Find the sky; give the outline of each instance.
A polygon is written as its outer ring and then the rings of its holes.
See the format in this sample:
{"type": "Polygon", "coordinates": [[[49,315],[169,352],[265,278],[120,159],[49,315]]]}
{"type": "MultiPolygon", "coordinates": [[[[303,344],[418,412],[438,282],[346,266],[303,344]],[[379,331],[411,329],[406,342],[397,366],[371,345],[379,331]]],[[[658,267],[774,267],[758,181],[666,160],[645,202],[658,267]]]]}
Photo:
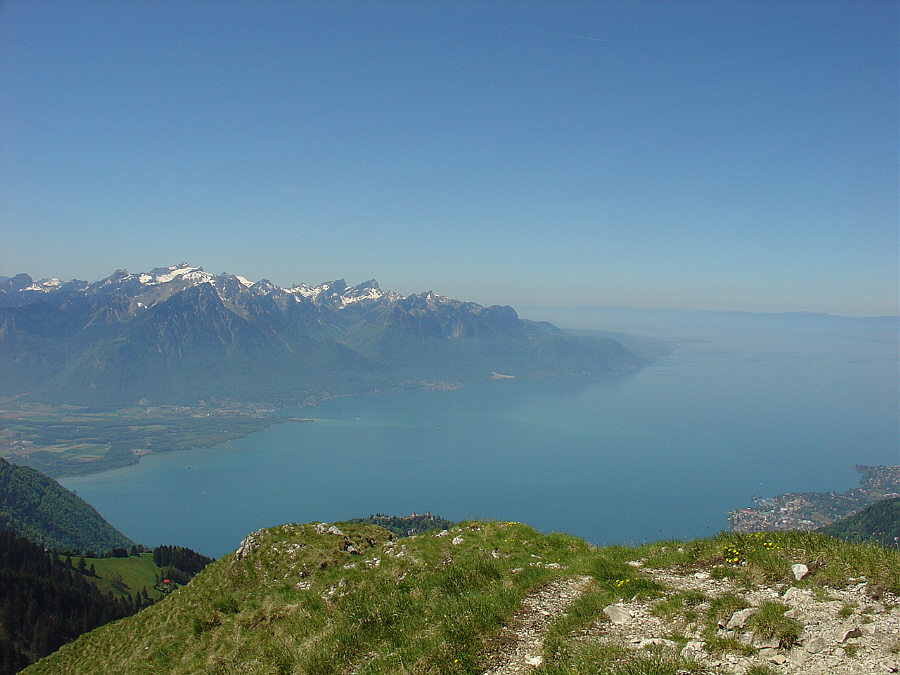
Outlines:
{"type": "Polygon", "coordinates": [[[499,2],[114,2],[8,0],[0,4],[0,274],[97,280],[122,267],[136,273],[185,261],[214,273],[228,272],[285,285],[343,278],[352,284],[376,277],[382,287],[406,294],[428,290],[469,301],[515,306],[621,306],[779,312],[802,311],[864,316],[900,314],[900,149],[898,75],[900,4],[891,2],[499,2]]]}

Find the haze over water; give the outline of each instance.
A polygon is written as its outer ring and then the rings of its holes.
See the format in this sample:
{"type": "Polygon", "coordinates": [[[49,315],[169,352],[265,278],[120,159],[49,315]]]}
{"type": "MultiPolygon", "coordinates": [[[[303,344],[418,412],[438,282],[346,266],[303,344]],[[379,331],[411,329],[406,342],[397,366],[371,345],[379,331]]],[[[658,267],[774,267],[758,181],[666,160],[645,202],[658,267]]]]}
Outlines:
{"type": "Polygon", "coordinates": [[[750,505],[753,495],[769,496],[788,491],[843,491],[858,484],[853,464],[900,464],[897,319],[852,319],[807,315],[765,315],[670,311],[542,309],[521,314],[581,329],[597,328],[679,339],[675,351],[637,372],[590,379],[527,381],[503,380],[456,390],[342,398],[299,412],[322,421],[279,425],[220,447],[148,456],[134,467],[60,481],[94,506],[115,526],[141,544],[182,544],[216,557],[234,548],[249,531],[285,522],[335,521],[377,512],[400,514],[429,511],[452,519],[493,518],[521,521],[543,530],[564,530],[598,544],[706,536],[725,528],[728,510],[750,505]]]}

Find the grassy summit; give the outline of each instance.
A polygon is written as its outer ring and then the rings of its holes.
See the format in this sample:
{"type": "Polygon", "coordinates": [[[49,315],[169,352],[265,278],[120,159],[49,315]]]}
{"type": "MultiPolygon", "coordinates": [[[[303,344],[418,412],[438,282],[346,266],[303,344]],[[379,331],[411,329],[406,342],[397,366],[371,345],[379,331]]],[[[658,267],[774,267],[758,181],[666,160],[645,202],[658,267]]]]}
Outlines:
{"type": "Polygon", "coordinates": [[[832,592],[858,583],[864,576],[869,595],[859,595],[857,604],[889,602],[900,590],[900,554],[881,547],[844,543],[822,535],[803,533],[752,535],[723,534],[712,539],[596,549],[576,537],[556,533],[545,535],[517,522],[473,522],[400,540],[384,529],[370,524],[288,524],[251,534],[236,553],[225,555],[167,598],[133,616],[86,634],[27,669],[27,673],[430,673],[525,672],[514,665],[541,673],[709,672],[705,656],[727,654],[759,659],[764,648],[783,656],[802,638],[785,602],[832,592]],[[613,639],[632,624],[648,626],[652,615],[666,633],[640,643],[613,639]],[[725,630],[718,625],[746,606],[752,609],[744,627],[725,630]],[[793,563],[806,563],[812,571],[799,582],[792,575],[793,563]],[[688,650],[695,642],[699,645],[696,657],[688,650]],[[609,609],[619,604],[622,617],[609,609]],[[754,647],[761,639],[773,646],[754,647]]]}

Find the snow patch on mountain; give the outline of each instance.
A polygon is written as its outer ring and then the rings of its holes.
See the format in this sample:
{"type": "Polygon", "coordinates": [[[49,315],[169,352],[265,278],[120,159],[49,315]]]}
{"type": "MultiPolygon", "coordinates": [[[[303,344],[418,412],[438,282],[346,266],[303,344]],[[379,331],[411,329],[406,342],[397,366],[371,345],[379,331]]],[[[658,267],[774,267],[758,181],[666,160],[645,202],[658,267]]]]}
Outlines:
{"type": "Polygon", "coordinates": [[[34,282],[30,285],[20,290],[26,291],[47,292],[56,290],[60,287],[62,282],[57,277],[50,277],[34,282]]]}

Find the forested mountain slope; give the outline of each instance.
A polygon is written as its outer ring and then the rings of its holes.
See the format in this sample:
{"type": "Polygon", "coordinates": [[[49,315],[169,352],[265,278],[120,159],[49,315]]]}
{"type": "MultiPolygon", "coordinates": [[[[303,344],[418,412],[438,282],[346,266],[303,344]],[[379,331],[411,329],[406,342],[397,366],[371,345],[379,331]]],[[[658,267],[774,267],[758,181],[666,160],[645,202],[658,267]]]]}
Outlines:
{"type": "Polygon", "coordinates": [[[99,553],[118,547],[131,547],[134,542],[107,523],[94,508],[51,478],[29,467],[13,465],[0,457],[0,530],[10,531],[48,548],[82,552],[90,549],[99,553]]]}

